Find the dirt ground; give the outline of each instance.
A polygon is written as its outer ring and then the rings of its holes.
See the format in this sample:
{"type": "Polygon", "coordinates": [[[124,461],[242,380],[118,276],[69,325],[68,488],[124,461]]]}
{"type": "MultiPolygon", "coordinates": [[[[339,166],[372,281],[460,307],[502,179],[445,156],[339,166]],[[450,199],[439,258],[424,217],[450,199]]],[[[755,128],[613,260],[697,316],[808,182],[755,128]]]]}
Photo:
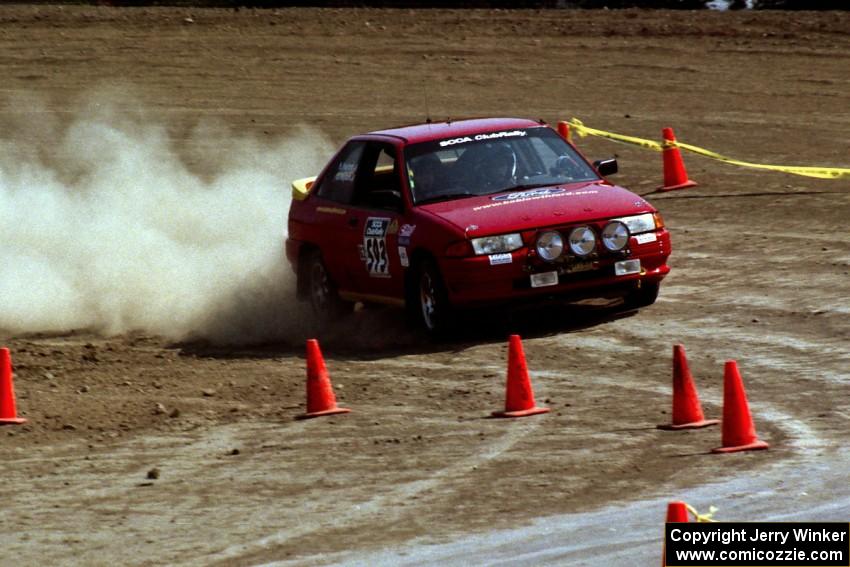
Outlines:
{"type": "MultiPolygon", "coordinates": [[[[719,479],[760,474],[765,467],[798,458],[804,430],[819,440],[818,460],[844,453],[850,417],[850,238],[850,180],[820,180],[739,168],[686,154],[686,166],[697,187],[648,197],[663,213],[673,236],[672,271],[656,304],[634,315],[587,305],[498,315],[450,344],[431,344],[404,327],[401,312],[363,309],[321,340],[339,401],[354,412],[322,420],[294,421],[304,405],[303,336],[289,341],[240,348],[174,341],[140,331],[109,337],[86,331],[0,335],[12,352],[19,412],[30,422],[0,429],[4,530],[0,534],[1,564],[247,565],[283,560],[319,565],[336,551],[370,551],[414,542],[439,543],[467,534],[523,525],[537,517],[594,510],[604,505],[671,493],[719,479]],[[770,451],[719,456],[706,453],[720,443],[718,428],[672,433],[654,429],[669,419],[671,345],[684,342],[708,414],[719,415],[723,360],[738,359],[761,437],[771,444],[770,451]],[[553,413],[510,422],[485,418],[503,404],[507,333],[521,331],[538,400],[553,413]]],[[[663,126],[673,126],[681,140],[745,160],[778,164],[850,167],[850,13],[597,11],[214,10],[0,6],[0,93],[42,97],[61,121],[74,100],[97,85],[117,85],[165,119],[177,138],[201,117],[217,117],[235,131],[274,138],[305,122],[339,143],[354,133],[435,117],[514,115],[555,121],[576,116],[590,126],[655,139],[663,126]]],[[[622,172],[615,181],[646,196],[662,181],[659,155],[595,138],[577,142],[592,159],[617,154],[622,172]]],[[[5,107],[0,124],[8,123],[15,108],[5,107]]]]}

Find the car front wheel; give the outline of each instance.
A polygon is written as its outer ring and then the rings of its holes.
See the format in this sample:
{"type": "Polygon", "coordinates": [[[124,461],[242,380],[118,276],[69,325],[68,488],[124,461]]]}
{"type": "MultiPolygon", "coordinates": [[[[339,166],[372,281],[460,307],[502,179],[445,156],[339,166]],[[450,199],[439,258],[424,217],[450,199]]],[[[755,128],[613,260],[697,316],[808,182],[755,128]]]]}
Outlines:
{"type": "Polygon", "coordinates": [[[657,299],[660,289],[660,283],[656,282],[642,282],[641,286],[628,294],[624,299],[624,305],[630,309],[635,309],[645,307],[653,304],[657,299]]]}

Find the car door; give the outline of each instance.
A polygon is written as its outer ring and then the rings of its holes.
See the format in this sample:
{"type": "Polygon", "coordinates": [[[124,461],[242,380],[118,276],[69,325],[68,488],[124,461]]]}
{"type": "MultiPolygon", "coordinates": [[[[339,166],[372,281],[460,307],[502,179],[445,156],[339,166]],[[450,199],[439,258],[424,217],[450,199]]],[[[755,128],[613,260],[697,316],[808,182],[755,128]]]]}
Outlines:
{"type": "Polygon", "coordinates": [[[406,249],[402,252],[398,245],[398,231],[404,220],[404,207],[402,193],[403,183],[399,165],[399,151],[392,143],[369,141],[363,151],[355,182],[352,205],[347,214],[347,225],[346,248],[357,251],[350,256],[349,268],[353,278],[353,290],[360,295],[356,299],[389,303],[403,302],[403,275],[407,263],[406,249]]]}
{"type": "Polygon", "coordinates": [[[357,215],[352,215],[352,202],[354,197],[355,183],[366,145],[365,141],[355,140],[350,142],[343,148],[318,181],[314,193],[314,221],[310,226],[311,232],[309,240],[318,244],[327,270],[341,293],[354,288],[354,276],[351,271],[354,266],[351,256],[357,257],[358,252],[350,243],[353,226],[349,223],[358,222],[357,215]]]}

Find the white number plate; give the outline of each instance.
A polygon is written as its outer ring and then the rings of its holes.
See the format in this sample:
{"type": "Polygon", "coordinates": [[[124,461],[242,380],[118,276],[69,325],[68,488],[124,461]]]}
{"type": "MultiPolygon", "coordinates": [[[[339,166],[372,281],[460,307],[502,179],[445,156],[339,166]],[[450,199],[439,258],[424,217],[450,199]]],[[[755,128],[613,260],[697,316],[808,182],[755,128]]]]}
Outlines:
{"type": "Polygon", "coordinates": [[[630,260],[626,260],[617,262],[614,265],[616,276],[620,276],[638,273],[641,271],[641,264],[639,259],[634,259],[630,260]]]}
{"type": "Polygon", "coordinates": [[[635,237],[638,244],[644,244],[657,241],[657,235],[653,232],[641,234],[635,237]]]}
{"type": "Polygon", "coordinates": [[[531,287],[535,288],[556,285],[558,282],[558,273],[554,271],[536,274],[531,274],[530,279],[531,287]]]}

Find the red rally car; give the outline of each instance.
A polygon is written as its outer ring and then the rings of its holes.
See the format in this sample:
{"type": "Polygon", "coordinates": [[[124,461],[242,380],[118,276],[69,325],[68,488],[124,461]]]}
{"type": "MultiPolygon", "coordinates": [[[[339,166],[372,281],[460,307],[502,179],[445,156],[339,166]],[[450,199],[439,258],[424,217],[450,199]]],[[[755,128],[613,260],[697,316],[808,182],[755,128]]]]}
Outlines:
{"type": "Polygon", "coordinates": [[[288,224],[287,257],[297,275],[298,296],[310,300],[317,315],[325,319],[351,309],[355,301],[403,305],[433,334],[449,329],[455,309],[554,296],[572,300],[593,297],[623,297],[628,308],[647,306],[656,301],[661,281],[669,271],[670,237],[657,210],[641,197],[604,179],[618,169],[614,159],[589,163],[575,147],[544,123],[521,119],[493,118],[428,123],[373,132],[349,139],[317,177],[295,180],[288,224]]]}

